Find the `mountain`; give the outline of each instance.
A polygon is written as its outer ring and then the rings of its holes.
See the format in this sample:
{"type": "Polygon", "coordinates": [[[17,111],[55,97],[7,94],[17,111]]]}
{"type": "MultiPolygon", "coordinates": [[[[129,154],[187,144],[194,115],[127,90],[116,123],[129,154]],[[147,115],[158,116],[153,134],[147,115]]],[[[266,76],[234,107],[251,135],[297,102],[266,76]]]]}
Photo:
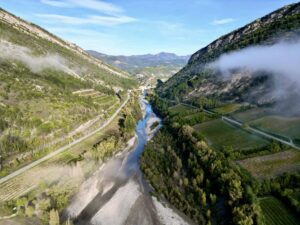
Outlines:
{"type": "MultiPolygon", "coordinates": [[[[33,157],[25,154],[30,152],[39,157],[39,150],[50,144],[56,144],[82,132],[104,118],[104,114],[109,116],[121,103],[121,97],[125,96],[126,90],[135,88],[137,84],[136,80],[131,77],[127,73],[113,67],[93,57],[77,46],[59,38],[40,27],[15,16],[0,8],[0,114],[0,146],[1,158],[0,171],[3,166],[12,164],[16,166],[33,157]],[[11,161],[17,157],[17,161],[11,161]]],[[[46,154],[45,150],[40,154],[46,154]]]]}
{"type": "Polygon", "coordinates": [[[189,56],[177,56],[176,54],[170,53],[162,52],[158,54],[134,55],[130,56],[113,56],[100,53],[92,50],[86,51],[93,56],[101,60],[105,61],[105,62],[128,72],[136,76],[138,75],[143,76],[148,76],[146,77],[153,76],[159,78],[165,79],[169,77],[177,72],[187,63],[189,56]]]}
{"type": "MultiPolygon", "coordinates": [[[[273,103],[276,99],[275,89],[273,75],[265,70],[252,72],[242,68],[234,68],[229,72],[228,76],[222,76],[220,69],[214,70],[208,66],[221,59],[218,57],[241,50],[244,50],[251,46],[271,46],[279,42],[285,42],[290,43],[298,40],[300,32],[300,3],[296,3],[281,8],[249,24],[217,39],[207,46],[201,49],[192,55],[185,67],[157,89],[161,96],[174,99],[190,100],[202,96],[217,98],[226,101],[244,101],[256,104],[262,104],[273,103]]],[[[236,62],[239,62],[239,58],[235,58],[236,62]]]]}

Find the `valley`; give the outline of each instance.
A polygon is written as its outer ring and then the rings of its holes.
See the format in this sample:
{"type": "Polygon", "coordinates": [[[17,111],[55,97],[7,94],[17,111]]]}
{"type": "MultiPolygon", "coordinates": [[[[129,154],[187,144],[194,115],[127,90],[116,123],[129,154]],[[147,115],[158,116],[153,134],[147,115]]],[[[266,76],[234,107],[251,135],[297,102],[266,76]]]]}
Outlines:
{"type": "MultiPolygon", "coordinates": [[[[126,10],[107,1],[91,0],[85,6],[79,1],[41,1],[33,4],[45,5],[48,12],[72,12],[81,17],[46,13],[32,15],[36,20],[40,19],[50,30],[59,30],[56,20],[67,26],[63,30],[64,36],[70,34],[91,43],[84,46],[94,46],[96,50],[86,50],[53,34],[41,27],[16,16],[0,7],[0,225],[192,225],[296,225],[300,224],[300,84],[298,59],[300,55],[300,3],[289,4],[220,37],[203,47],[192,55],[181,56],[163,51],[157,54],[110,55],[101,53],[97,50],[112,48],[112,53],[122,46],[124,53],[149,49],[147,45],[141,45],[140,40],[153,28],[156,35],[172,36],[165,45],[176,39],[187,49],[192,36],[188,31],[188,26],[178,23],[171,24],[164,21],[140,20],[128,15],[126,10]],[[130,32],[129,40],[139,37],[134,44],[124,45],[127,28],[130,32]],[[93,34],[100,39],[93,43],[93,34]],[[96,29],[99,25],[103,28],[102,32],[96,29]],[[153,27],[160,27],[160,32],[153,27]],[[91,11],[95,14],[84,14],[91,11]]],[[[210,21],[209,26],[217,30],[236,21],[233,17],[210,21]]],[[[200,36],[207,31],[201,29],[194,32],[200,36]]],[[[126,3],[133,7],[137,3],[126,3]]],[[[207,10],[213,5],[206,5],[207,10]]],[[[185,12],[179,18],[184,18],[185,12]]]]}

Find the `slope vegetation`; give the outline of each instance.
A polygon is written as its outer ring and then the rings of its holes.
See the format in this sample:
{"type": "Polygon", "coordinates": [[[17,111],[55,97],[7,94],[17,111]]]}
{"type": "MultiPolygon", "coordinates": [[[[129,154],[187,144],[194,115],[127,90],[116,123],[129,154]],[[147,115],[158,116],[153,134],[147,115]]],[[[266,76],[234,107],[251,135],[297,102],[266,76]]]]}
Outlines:
{"type": "Polygon", "coordinates": [[[1,116],[0,121],[0,150],[1,154],[0,169],[2,175],[7,174],[9,168],[14,168],[41,156],[54,149],[53,145],[60,146],[67,140],[82,135],[80,134],[108,117],[111,110],[118,107],[126,96],[126,90],[135,87],[136,81],[129,77],[126,73],[107,65],[101,61],[94,58],[78,47],[59,38],[39,27],[23,20],[3,10],[0,10],[0,109],[1,116]]]}

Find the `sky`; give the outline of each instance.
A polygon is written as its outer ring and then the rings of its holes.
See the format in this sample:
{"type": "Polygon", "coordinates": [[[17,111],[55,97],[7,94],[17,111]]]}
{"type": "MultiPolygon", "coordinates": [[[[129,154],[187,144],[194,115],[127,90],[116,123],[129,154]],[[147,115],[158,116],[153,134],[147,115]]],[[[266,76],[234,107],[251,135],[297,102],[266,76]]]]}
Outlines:
{"type": "Polygon", "coordinates": [[[287,4],[297,2],[289,0],[0,0],[0,7],[28,21],[35,23],[62,38],[78,45],[87,50],[93,50],[112,55],[132,55],[165,52],[171,52],[180,55],[192,54],[221,36],[277,9],[287,4]]]}

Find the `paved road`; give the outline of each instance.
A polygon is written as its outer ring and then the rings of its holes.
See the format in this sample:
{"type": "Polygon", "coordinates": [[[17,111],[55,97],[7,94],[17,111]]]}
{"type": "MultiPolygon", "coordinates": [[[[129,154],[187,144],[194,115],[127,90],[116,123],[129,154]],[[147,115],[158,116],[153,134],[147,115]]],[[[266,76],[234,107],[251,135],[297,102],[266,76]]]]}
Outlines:
{"type": "MultiPolygon", "coordinates": [[[[298,150],[300,150],[300,147],[296,146],[293,142],[291,138],[290,139],[289,137],[290,141],[287,141],[285,140],[259,130],[252,127],[250,127],[246,129],[250,131],[252,131],[251,132],[272,140],[274,140],[292,147],[298,150]]],[[[242,128],[243,125],[244,124],[240,122],[228,117],[224,116],[222,116],[222,120],[231,124],[236,125],[242,128]]],[[[179,103],[182,105],[183,105],[197,109],[199,109],[201,108],[189,104],[183,103],[179,103]]],[[[205,112],[212,115],[216,113],[212,111],[204,109],[202,109],[205,112]]],[[[161,99],[169,101],[175,103],[175,101],[163,98],[161,98],[161,99]]]]}
{"type": "Polygon", "coordinates": [[[100,131],[104,129],[107,125],[111,123],[113,120],[119,113],[127,103],[130,97],[130,93],[129,91],[127,98],[113,115],[102,124],[99,128],[80,138],[60,148],[44,157],[38,160],[37,160],[30,164],[17,170],[10,174],[0,179],[0,184],[1,184],[11,179],[28,170],[47,160],[60,153],[79,143],[95,134],[100,131]]]}
{"type": "MultiPolygon", "coordinates": [[[[298,150],[300,150],[300,147],[296,146],[292,141],[293,140],[287,141],[284,140],[269,134],[262,131],[254,128],[252,127],[248,127],[247,130],[248,130],[259,135],[266,137],[266,138],[274,140],[282,143],[292,147],[298,150]]],[[[243,126],[243,123],[237,121],[228,117],[222,116],[222,120],[238,126],[241,127],[243,126]]]]}

